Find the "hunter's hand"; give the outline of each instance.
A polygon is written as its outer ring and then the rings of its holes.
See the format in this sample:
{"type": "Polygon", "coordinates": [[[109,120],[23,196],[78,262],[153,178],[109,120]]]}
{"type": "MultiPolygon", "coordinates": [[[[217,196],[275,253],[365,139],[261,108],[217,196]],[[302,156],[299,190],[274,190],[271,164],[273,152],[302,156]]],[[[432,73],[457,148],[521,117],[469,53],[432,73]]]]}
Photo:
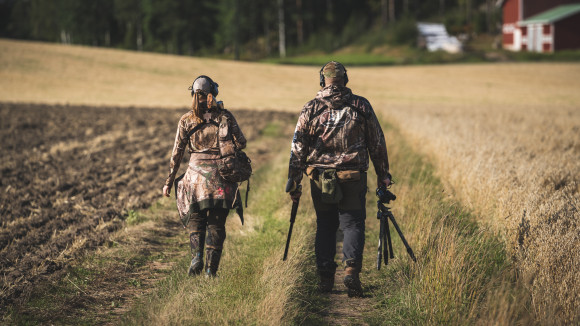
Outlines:
{"type": "Polygon", "coordinates": [[[302,193],[300,192],[302,191],[294,191],[289,193],[291,198],[294,203],[298,202],[300,198],[302,193]]]}
{"type": "Polygon", "coordinates": [[[388,178],[382,179],[384,180],[378,179],[377,180],[377,187],[381,187],[383,184],[386,188],[387,187],[391,184],[391,179],[387,177],[388,178]]]}
{"type": "Polygon", "coordinates": [[[166,197],[170,197],[171,189],[172,188],[166,185],[163,188],[163,195],[166,197]]]}

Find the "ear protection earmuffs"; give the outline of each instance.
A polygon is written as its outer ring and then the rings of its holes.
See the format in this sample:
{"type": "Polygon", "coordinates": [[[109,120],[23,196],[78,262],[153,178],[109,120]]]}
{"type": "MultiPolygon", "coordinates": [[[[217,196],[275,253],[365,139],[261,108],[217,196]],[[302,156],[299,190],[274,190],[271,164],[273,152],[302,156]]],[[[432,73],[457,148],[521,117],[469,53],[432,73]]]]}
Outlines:
{"type": "MultiPolygon", "coordinates": [[[[323,71],[326,66],[327,65],[331,62],[337,62],[335,61],[330,61],[325,64],[322,67],[319,72],[320,84],[321,87],[325,87],[325,78],[323,74],[323,71]]],[[[341,64],[343,67],[345,71],[344,80],[344,86],[346,86],[349,80],[348,79],[347,71],[345,67],[341,64]]]]}
{"type": "Polygon", "coordinates": [[[189,88],[187,88],[191,91],[191,95],[193,98],[194,92],[193,86],[198,79],[203,78],[208,80],[210,84],[210,93],[215,97],[218,95],[219,91],[218,86],[219,88],[219,84],[215,83],[211,78],[205,75],[200,75],[194,80],[189,88]]]}

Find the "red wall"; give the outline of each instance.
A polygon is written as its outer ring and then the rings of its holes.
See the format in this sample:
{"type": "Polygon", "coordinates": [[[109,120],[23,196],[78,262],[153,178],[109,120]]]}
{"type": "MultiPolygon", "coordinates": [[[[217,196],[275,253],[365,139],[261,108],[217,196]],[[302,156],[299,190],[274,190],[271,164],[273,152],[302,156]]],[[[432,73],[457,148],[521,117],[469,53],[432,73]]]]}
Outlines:
{"type": "Polygon", "coordinates": [[[549,43],[544,43],[543,46],[543,52],[551,52],[551,44],[549,43]]]}
{"type": "Polygon", "coordinates": [[[512,33],[508,34],[504,33],[502,37],[503,44],[507,44],[512,45],[514,41],[514,37],[512,33]]]}
{"type": "Polygon", "coordinates": [[[551,25],[545,24],[547,25],[543,25],[543,34],[547,35],[551,34],[551,25]]]}
{"type": "Polygon", "coordinates": [[[505,24],[514,23],[518,21],[519,19],[518,15],[519,11],[519,4],[520,0],[508,0],[504,3],[503,8],[503,23],[505,24]]]}
{"type": "Polygon", "coordinates": [[[564,4],[580,3],[580,0],[523,0],[523,19],[525,19],[540,13],[564,4]]]}
{"type": "Polygon", "coordinates": [[[555,23],[554,26],[555,39],[554,40],[554,50],[575,49],[580,49],[580,12],[574,15],[555,23]]]}

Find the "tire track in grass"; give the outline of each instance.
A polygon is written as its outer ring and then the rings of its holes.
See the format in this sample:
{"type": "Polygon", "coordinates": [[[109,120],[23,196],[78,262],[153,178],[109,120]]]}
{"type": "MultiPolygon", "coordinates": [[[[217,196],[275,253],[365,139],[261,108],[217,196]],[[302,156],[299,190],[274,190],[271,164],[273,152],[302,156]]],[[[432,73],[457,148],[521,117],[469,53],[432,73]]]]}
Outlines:
{"type": "Polygon", "coordinates": [[[507,254],[505,245],[500,236],[484,226],[479,225],[475,216],[452,196],[447,194],[433,167],[426,158],[418,154],[408,145],[398,129],[386,124],[384,128],[387,141],[392,174],[397,182],[391,189],[398,197],[389,205],[406,239],[417,257],[416,264],[410,259],[397,233],[391,227],[391,234],[395,258],[380,270],[376,270],[376,245],[378,241],[378,220],[372,217],[376,212],[376,196],[367,196],[367,208],[374,207],[368,211],[365,254],[363,271],[366,275],[366,286],[372,297],[373,310],[364,314],[364,321],[371,325],[393,325],[406,324],[413,325],[436,324],[534,324],[530,314],[531,308],[529,297],[523,283],[517,280],[514,267],[507,254]]]}
{"type": "MultiPolygon", "coordinates": [[[[390,188],[398,197],[390,206],[405,237],[417,257],[417,263],[413,262],[408,255],[398,234],[391,227],[391,235],[395,257],[379,271],[376,270],[376,246],[378,242],[379,223],[376,217],[376,198],[373,187],[367,195],[366,239],[361,277],[365,298],[348,298],[342,280],[344,271],[339,267],[335,279],[335,290],[329,294],[311,293],[312,297],[305,300],[312,302],[321,301],[323,308],[312,306],[311,313],[322,316],[322,324],[337,325],[361,325],[486,324],[526,324],[531,322],[529,297],[521,284],[514,278],[513,267],[506,253],[504,245],[499,236],[478,225],[475,218],[455,200],[446,194],[433,168],[426,159],[413,151],[397,129],[390,125],[383,125],[387,142],[392,173],[397,183],[390,188]]],[[[372,182],[377,179],[373,168],[368,172],[369,188],[377,185],[372,182]]],[[[341,253],[339,242],[336,253],[341,253]]]]}
{"type": "MultiPolygon", "coordinates": [[[[50,121],[75,121],[77,128],[65,128],[66,124],[46,127],[43,140],[45,145],[39,145],[39,156],[57,146],[61,151],[78,153],[83,159],[80,163],[85,171],[100,171],[89,175],[92,187],[81,191],[90,195],[94,193],[103,198],[94,205],[101,210],[111,206],[111,198],[116,198],[114,205],[117,215],[122,215],[122,206],[127,210],[123,221],[116,219],[111,222],[95,219],[96,224],[79,234],[75,225],[64,226],[64,231],[44,230],[56,240],[69,241],[57,252],[49,252],[52,247],[46,246],[44,252],[51,257],[66,255],[56,274],[51,270],[37,272],[26,266],[20,268],[23,275],[28,275],[32,272],[42,276],[33,282],[20,282],[27,289],[26,296],[2,309],[2,320],[17,323],[102,323],[119,316],[129,309],[135,299],[151,291],[161,279],[166,278],[176,261],[188,252],[183,247],[183,233],[172,205],[174,200],[164,199],[150,209],[134,211],[130,208],[147,207],[153,198],[159,198],[159,189],[154,185],[165,177],[165,169],[156,157],[170,150],[172,137],[162,140],[144,137],[161,134],[164,129],[172,134],[178,110],[129,109],[70,107],[47,110],[43,107],[24,107],[32,115],[41,112],[52,115],[50,121]],[[71,142],[72,146],[67,148],[67,138],[56,130],[64,130],[71,139],[77,131],[97,130],[106,135],[120,128],[127,131],[127,138],[109,137],[103,143],[114,142],[103,155],[115,158],[109,163],[106,159],[90,160],[95,155],[84,155],[83,151],[94,154],[95,146],[87,146],[94,138],[92,133],[84,142],[71,142]],[[139,205],[129,206],[119,198],[128,196],[137,197],[139,205]],[[127,141],[134,145],[136,136],[142,146],[125,146],[127,141]],[[137,125],[130,124],[130,117],[139,116],[137,125]],[[95,116],[99,118],[97,125],[104,126],[102,130],[95,126],[95,116]],[[139,175],[147,181],[135,184],[139,179],[135,175],[139,175]],[[59,236],[65,231],[73,240],[59,236]],[[119,171],[113,176],[102,171],[119,171]],[[146,114],[150,119],[140,118],[146,114]],[[96,235],[100,239],[95,243],[96,235]]],[[[292,117],[286,113],[241,111],[237,117],[249,140],[254,142],[258,139],[270,136],[261,134],[266,126],[277,121],[286,121],[292,117]]],[[[78,169],[78,165],[66,165],[77,161],[60,159],[63,155],[49,156],[45,158],[52,165],[73,173],[78,169]]],[[[270,153],[267,149],[274,147],[272,142],[251,152],[257,166],[266,164],[270,153]]],[[[2,132],[2,137],[9,139],[12,145],[2,150],[15,151],[19,144],[27,141],[18,133],[2,132]]],[[[8,234],[17,226],[29,224],[24,219],[7,216],[9,222],[3,221],[1,231],[8,234]]],[[[9,116],[14,120],[2,121],[19,130],[18,115],[8,114],[17,107],[7,106],[0,111],[3,116],[9,116]]],[[[83,222],[83,206],[71,206],[70,215],[83,222]]],[[[3,164],[3,172],[14,172],[19,165],[10,161],[3,164]]],[[[12,245],[2,250],[2,255],[13,254],[12,250],[23,241],[13,241],[12,245]]],[[[65,223],[69,220],[56,216],[51,222],[65,223]]],[[[34,252],[33,248],[21,245],[22,250],[34,252]]],[[[18,199],[15,194],[2,198],[2,203],[13,196],[18,199]]],[[[22,239],[32,232],[28,231],[22,234],[22,239]]],[[[20,207],[10,204],[2,208],[20,207]]],[[[4,295],[6,289],[2,286],[0,294],[4,295]]],[[[39,139],[32,133],[33,139],[39,139]]]]}

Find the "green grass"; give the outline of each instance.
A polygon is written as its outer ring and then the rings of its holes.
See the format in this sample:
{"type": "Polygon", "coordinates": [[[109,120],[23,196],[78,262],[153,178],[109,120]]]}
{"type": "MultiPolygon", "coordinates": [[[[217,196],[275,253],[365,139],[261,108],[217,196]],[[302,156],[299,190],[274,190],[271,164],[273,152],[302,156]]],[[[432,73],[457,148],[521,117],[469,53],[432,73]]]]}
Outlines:
{"type": "Polygon", "coordinates": [[[129,210],[125,215],[125,220],[128,225],[134,225],[142,223],[142,222],[146,221],[146,219],[143,215],[143,214],[137,211],[133,210],[129,210]]]}
{"type": "Polygon", "coordinates": [[[490,62],[494,60],[486,60],[482,53],[475,53],[453,54],[440,51],[436,52],[431,52],[410,48],[405,48],[400,54],[392,55],[385,54],[361,53],[333,53],[302,55],[284,58],[271,58],[263,60],[263,62],[282,64],[309,65],[321,66],[331,60],[339,61],[347,66],[380,66],[403,65],[428,64],[464,63],[490,62]]]}
{"type": "MultiPolygon", "coordinates": [[[[421,325],[474,324],[480,322],[487,324],[520,322],[528,317],[525,313],[506,304],[505,311],[512,311],[506,316],[499,316],[486,305],[493,291],[500,283],[505,293],[495,299],[500,301],[524,295],[520,284],[516,284],[513,274],[513,267],[507,255],[504,244],[499,235],[494,234],[478,225],[474,216],[458,202],[446,195],[433,167],[420,155],[414,152],[395,128],[386,128],[389,141],[389,149],[392,171],[397,182],[391,190],[400,196],[392,204],[394,214],[417,258],[417,264],[409,258],[397,233],[391,228],[395,254],[395,259],[379,271],[376,270],[376,245],[378,241],[377,224],[368,228],[364,271],[367,275],[367,285],[375,299],[377,310],[364,318],[370,325],[421,325]]],[[[375,198],[368,198],[368,206],[374,204],[375,198]]]]}
{"type": "MultiPolygon", "coordinates": [[[[378,221],[376,217],[376,199],[374,191],[376,177],[372,168],[368,177],[370,190],[367,196],[366,242],[361,277],[364,289],[372,298],[373,310],[362,317],[370,325],[402,325],[494,324],[513,324],[529,322],[529,302],[525,300],[526,294],[521,285],[516,281],[513,267],[500,237],[480,227],[472,213],[446,194],[433,166],[422,156],[413,151],[396,128],[391,125],[383,125],[388,144],[391,168],[396,184],[390,189],[399,196],[391,205],[394,215],[418,261],[414,263],[408,255],[399,236],[391,225],[391,234],[395,257],[379,271],[375,270],[378,239],[378,221]],[[523,298],[519,302],[513,298],[523,298]],[[488,301],[498,300],[495,304],[488,301]]],[[[312,290],[309,297],[302,300],[324,304],[324,297],[312,290]]],[[[312,306],[310,312],[313,316],[320,310],[312,306]]],[[[314,279],[307,282],[315,282],[317,275],[311,274],[314,279]]]]}
{"type": "MultiPolygon", "coordinates": [[[[21,304],[10,307],[2,322],[17,325],[61,324],[76,325],[90,325],[111,322],[116,316],[108,316],[108,312],[113,308],[122,307],[127,304],[122,297],[122,292],[127,290],[121,287],[112,289],[106,287],[115,282],[124,283],[130,287],[140,289],[144,287],[142,278],[138,277],[143,272],[147,273],[149,268],[148,264],[155,261],[159,262],[170,263],[177,259],[173,256],[168,256],[162,252],[136,250],[134,243],[135,237],[140,240],[152,239],[160,243],[165,243],[167,247],[178,247],[177,243],[180,239],[158,237],[155,233],[142,224],[153,219],[155,223],[163,223],[166,219],[165,205],[159,203],[155,203],[148,209],[136,211],[131,209],[125,216],[127,229],[115,234],[94,252],[87,253],[73,262],[65,269],[62,277],[59,281],[43,284],[34,288],[27,301],[21,304]],[[106,301],[103,297],[114,298],[106,301]],[[99,294],[104,291],[106,296],[99,294]]],[[[161,270],[153,273],[154,277],[162,278],[166,271],[161,270]]]]}
{"type": "Polygon", "coordinates": [[[457,54],[447,53],[443,51],[429,52],[425,49],[421,49],[409,44],[395,44],[389,40],[389,36],[385,36],[383,32],[366,33],[361,39],[348,46],[331,51],[323,51],[317,50],[309,51],[304,49],[291,51],[289,56],[285,58],[272,57],[261,60],[261,62],[284,64],[321,66],[330,60],[336,60],[348,66],[380,66],[403,65],[441,64],[460,63],[515,62],[575,62],[580,61],[580,50],[567,50],[551,53],[515,52],[492,48],[493,37],[486,35],[472,40],[464,46],[464,52],[457,54]]]}
{"type": "Polygon", "coordinates": [[[283,64],[310,65],[321,66],[331,60],[339,61],[340,62],[347,66],[361,66],[392,65],[404,63],[404,58],[399,58],[366,53],[342,54],[334,54],[330,53],[328,54],[301,55],[282,59],[276,58],[265,59],[264,62],[283,64]]]}
{"type": "MultiPolygon", "coordinates": [[[[225,244],[217,279],[207,279],[202,276],[190,278],[185,272],[190,260],[189,255],[182,258],[170,275],[158,285],[156,290],[141,301],[123,320],[123,324],[142,324],[150,322],[157,324],[247,324],[292,323],[296,320],[317,320],[301,312],[306,311],[313,305],[320,304],[318,300],[310,302],[301,299],[305,293],[314,289],[314,283],[302,284],[299,280],[306,279],[312,280],[311,269],[305,267],[313,260],[302,261],[296,257],[309,256],[304,251],[304,237],[307,224],[301,223],[295,226],[289,261],[281,261],[288,224],[285,214],[290,212],[287,195],[283,191],[286,150],[275,156],[273,164],[265,165],[256,171],[251,180],[252,188],[250,197],[249,208],[245,210],[246,226],[240,227],[238,218],[232,214],[228,219],[227,229],[240,231],[229,231],[225,244]]],[[[268,135],[270,139],[277,137],[276,124],[272,123],[262,131],[262,135],[268,135]]]]}
{"type": "Polygon", "coordinates": [[[278,138],[284,136],[283,133],[284,128],[283,127],[283,123],[285,122],[276,121],[272,121],[267,124],[261,131],[260,129],[260,135],[264,137],[269,137],[278,138]]]}
{"type": "MultiPolygon", "coordinates": [[[[287,168],[287,153],[283,148],[253,174],[249,208],[245,210],[247,224],[243,227],[232,211],[227,223],[228,234],[217,278],[189,277],[186,272],[190,261],[187,234],[184,230],[175,236],[160,239],[147,225],[167,221],[167,212],[175,210],[174,199],[156,202],[149,210],[127,212],[127,225],[138,230],[144,227],[139,239],[147,237],[164,244],[166,249],[156,253],[133,251],[130,240],[115,238],[105,244],[103,253],[89,255],[71,267],[62,282],[36,290],[23,315],[15,310],[9,320],[15,324],[42,324],[48,320],[58,324],[93,324],[113,321],[117,324],[298,324],[323,325],[322,311],[328,311],[330,300],[316,291],[317,276],[313,254],[315,222],[308,186],[304,190],[287,261],[281,260],[289,224],[290,201],[283,190],[287,168]],[[131,304],[115,298],[97,303],[79,302],[85,292],[93,291],[112,268],[123,269],[127,272],[123,282],[129,289],[146,290],[143,279],[130,274],[141,271],[154,261],[173,263],[173,268],[157,274],[153,289],[131,304]],[[105,311],[125,306],[130,310],[120,318],[97,315],[95,309],[105,311]],[[60,311],[70,304],[77,304],[73,314],[64,316],[60,311]]],[[[391,125],[384,125],[389,151],[392,172],[397,183],[390,189],[399,197],[390,206],[407,240],[417,256],[417,264],[409,258],[397,233],[391,228],[395,257],[388,265],[376,270],[376,247],[378,239],[378,222],[376,218],[375,177],[373,169],[369,171],[369,192],[367,198],[367,228],[362,280],[365,291],[372,297],[373,311],[362,316],[369,325],[516,324],[529,323],[529,299],[518,282],[501,238],[478,225],[474,216],[446,193],[432,165],[407,144],[397,128],[391,125]]],[[[261,133],[260,141],[278,143],[282,136],[278,123],[273,121],[261,133]]]]}

